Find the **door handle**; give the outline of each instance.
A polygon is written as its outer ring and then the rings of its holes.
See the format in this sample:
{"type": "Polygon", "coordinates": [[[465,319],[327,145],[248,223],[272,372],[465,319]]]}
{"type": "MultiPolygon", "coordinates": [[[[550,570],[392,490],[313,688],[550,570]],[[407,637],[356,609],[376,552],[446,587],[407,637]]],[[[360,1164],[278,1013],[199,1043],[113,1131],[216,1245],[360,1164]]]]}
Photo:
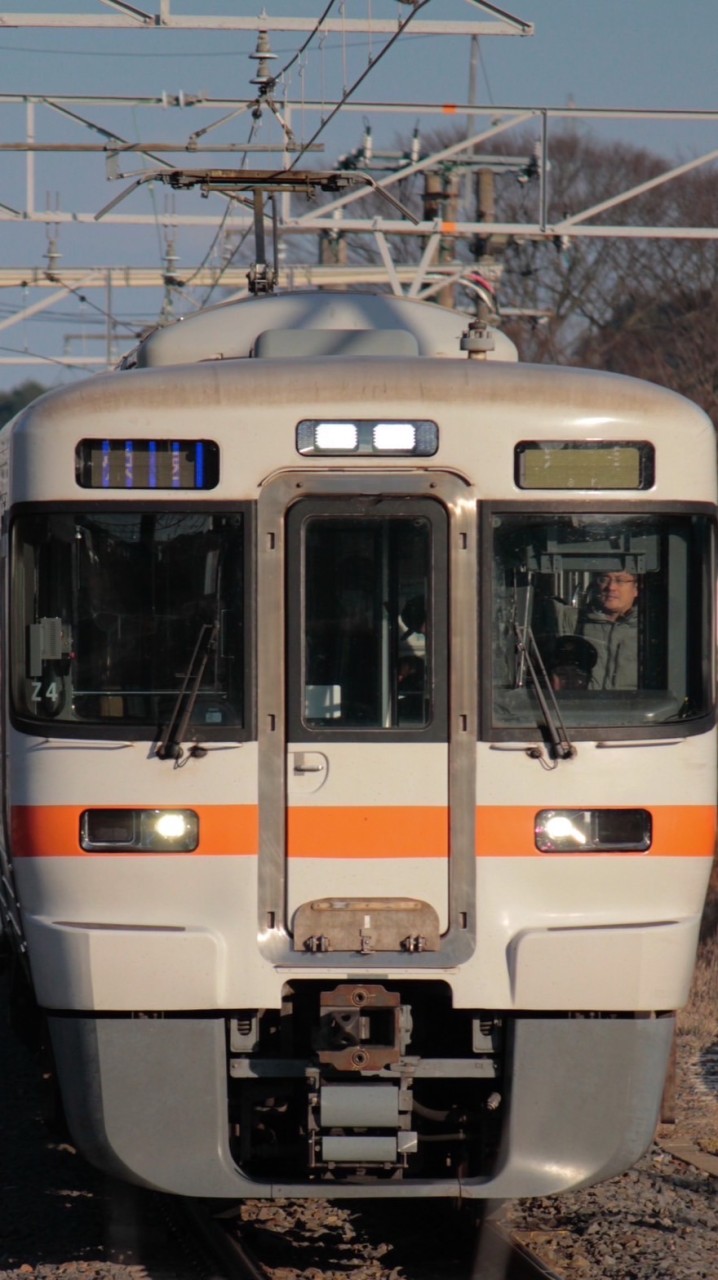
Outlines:
{"type": "Polygon", "coordinates": [[[328,758],[321,753],[312,751],[299,751],[291,753],[290,777],[293,781],[293,785],[301,792],[311,792],[319,789],[324,783],[328,775],[328,758]]]}

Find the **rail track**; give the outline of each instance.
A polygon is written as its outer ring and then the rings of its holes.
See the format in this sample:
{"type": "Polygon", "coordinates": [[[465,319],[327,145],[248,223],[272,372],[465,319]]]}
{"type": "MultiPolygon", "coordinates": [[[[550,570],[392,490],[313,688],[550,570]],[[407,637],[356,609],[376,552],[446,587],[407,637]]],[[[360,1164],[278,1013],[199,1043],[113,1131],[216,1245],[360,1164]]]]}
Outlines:
{"type": "MultiPolygon", "coordinates": [[[[377,1270],[377,1258],[365,1260],[365,1246],[358,1238],[354,1255],[345,1257],[341,1273],[335,1269],[336,1257],[325,1262],[320,1256],[305,1257],[299,1267],[277,1265],[277,1241],[257,1244],[241,1221],[241,1209],[223,1208],[204,1201],[188,1200],[179,1203],[184,1230],[192,1233],[197,1253],[201,1252],[206,1264],[219,1268],[219,1274],[211,1271],[212,1280],[271,1280],[277,1273],[284,1280],[302,1280],[308,1273],[306,1263],[314,1280],[318,1280],[326,1269],[327,1276],[350,1275],[356,1280],[433,1280],[563,1280],[562,1274],[552,1269],[541,1253],[545,1233],[533,1231],[512,1231],[491,1220],[477,1226],[472,1239],[465,1225],[460,1225],[461,1247],[442,1260],[440,1242],[431,1236],[431,1222],[422,1224],[421,1239],[417,1238],[423,1258],[417,1271],[409,1264],[394,1265],[395,1242],[375,1245],[373,1252],[390,1254],[385,1269],[377,1270]]],[[[337,1218],[333,1206],[325,1205],[327,1220],[331,1223],[337,1218]]],[[[368,1226],[369,1235],[376,1235],[376,1221],[368,1226]]],[[[447,1209],[446,1216],[450,1221],[454,1215],[447,1209]]],[[[402,1241],[398,1239],[398,1253],[402,1251],[402,1241]]],[[[391,1212],[387,1206],[387,1227],[391,1212]]],[[[399,1224],[400,1236],[406,1224],[399,1224]]]]}
{"type": "MultiPolygon", "coordinates": [[[[528,1212],[509,1248],[500,1238],[489,1248],[491,1232],[501,1232],[501,1220],[488,1224],[473,1254],[467,1241],[471,1231],[460,1228],[447,1203],[436,1208],[414,1204],[394,1211],[395,1221],[384,1219],[365,1201],[361,1209],[306,1202],[300,1222],[298,1202],[245,1202],[241,1216],[225,1202],[189,1202],[208,1223],[216,1245],[209,1249],[186,1217],[182,1230],[166,1229],[184,1201],[149,1193],[125,1184],[112,1184],[81,1161],[66,1138],[48,1132],[43,1122],[36,1059],[10,1034],[5,1015],[5,980],[0,977],[0,1059],[3,1063],[3,1088],[0,1092],[0,1275],[24,1280],[30,1273],[67,1280],[138,1280],[165,1280],[170,1275],[195,1280],[258,1276],[265,1280],[346,1276],[357,1280],[517,1280],[527,1277],[562,1280],[581,1274],[603,1274],[591,1246],[598,1236],[586,1234],[579,1270],[572,1261],[588,1224],[605,1223],[611,1248],[620,1254],[626,1241],[618,1226],[625,1219],[629,1222],[626,1274],[701,1274],[697,1260],[711,1251],[711,1190],[704,1180],[692,1178],[699,1205],[694,1214],[687,1203],[669,1208],[674,1227],[661,1222],[656,1197],[662,1194],[659,1167],[646,1161],[616,1188],[603,1186],[585,1194],[592,1197],[580,1216],[528,1212]],[[439,1244],[430,1252],[418,1238],[416,1222],[428,1223],[439,1244]],[[641,1271],[633,1271],[630,1239],[641,1230],[641,1271]],[[680,1253],[666,1256],[665,1265],[672,1268],[680,1255],[683,1269],[662,1272],[658,1263],[673,1241],[680,1253]],[[697,1255],[680,1223],[695,1221],[692,1239],[706,1242],[697,1255]],[[358,1253],[365,1239],[364,1267],[358,1253]],[[463,1235],[461,1258],[455,1239],[463,1235]],[[444,1255],[446,1269],[433,1264],[444,1255]]],[[[662,1126],[657,1137],[664,1151],[680,1157],[682,1167],[663,1179],[667,1188],[678,1177],[678,1190],[687,1186],[692,1165],[706,1178],[718,1176],[718,1157],[696,1149],[683,1125],[662,1126]]],[[[713,1274],[713,1262],[705,1262],[705,1274],[713,1274]]],[[[706,1111],[704,1131],[714,1123],[706,1111]]]]}

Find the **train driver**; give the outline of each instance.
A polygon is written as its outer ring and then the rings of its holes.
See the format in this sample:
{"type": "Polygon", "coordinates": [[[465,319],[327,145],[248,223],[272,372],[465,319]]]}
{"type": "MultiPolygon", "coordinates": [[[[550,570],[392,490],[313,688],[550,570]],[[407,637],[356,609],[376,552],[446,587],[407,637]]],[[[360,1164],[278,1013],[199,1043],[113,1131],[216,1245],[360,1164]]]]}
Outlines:
{"type": "Polygon", "coordinates": [[[588,684],[589,690],[619,690],[636,689],[638,682],[638,614],[639,580],[637,575],[624,569],[595,574],[590,584],[585,603],[579,607],[560,605],[558,612],[559,634],[581,636],[590,643],[596,651],[596,659],[591,671],[588,684]]]}

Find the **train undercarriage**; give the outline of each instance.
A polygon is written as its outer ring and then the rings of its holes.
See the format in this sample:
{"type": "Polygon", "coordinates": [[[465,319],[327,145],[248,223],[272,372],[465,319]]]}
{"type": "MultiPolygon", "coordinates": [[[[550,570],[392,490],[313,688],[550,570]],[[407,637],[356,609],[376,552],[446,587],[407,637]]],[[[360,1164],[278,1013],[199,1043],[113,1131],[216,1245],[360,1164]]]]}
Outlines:
{"type": "Polygon", "coordinates": [[[500,1133],[503,1059],[503,1028],[501,1018],[452,1008],[449,984],[407,982],[391,987],[372,982],[325,983],[297,982],[285,987],[281,1010],[247,1011],[229,1021],[229,1074],[230,1150],[239,1167],[252,1177],[295,1177],[315,1181],[370,1180],[487,1176],[495,1162],[500,1133]]]}
{"type": "Polygon", "coordinates": [[[578,1188],[618,1174],[640,1157],[654,1135],[675,1023],[673,1015],[529,1012],[501,1014],[453,1008],[450,985],[442,981],[346,982],[300,980],[285,986],[280,1009],[118,1014],[47,1013],[62,1100],[72,1140],[86,1158],[111,1175],[174,1194],[234,1199],[241,1197],[463,1197],[475,1199],[544,1195],[578,1188]]]}

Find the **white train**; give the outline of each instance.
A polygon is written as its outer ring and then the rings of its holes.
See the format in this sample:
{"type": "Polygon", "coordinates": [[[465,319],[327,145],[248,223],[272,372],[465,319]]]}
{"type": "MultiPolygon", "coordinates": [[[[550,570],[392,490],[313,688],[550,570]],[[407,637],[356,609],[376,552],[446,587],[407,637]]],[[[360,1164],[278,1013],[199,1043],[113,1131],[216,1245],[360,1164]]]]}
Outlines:
{"type": "Polygon", "coordinates": [[[659,387],[596,372],[519,365],[507,339],[475,329],[462,339],[464,318],[426,303],[386,296],[302,293],[221,306],[151,334],[119,371],[42,397],[1,432],[3,592],[3,924],[47,1022],[67,1120],[78,1148],[102,1169],[151,1187],[196,1196],[526,1196],[579,1187],[629,1167],[654,1135],[675,1018],[688,993],[716,829],[714,654],[716,447],[712,425],[697,407],[659,387]]]}

